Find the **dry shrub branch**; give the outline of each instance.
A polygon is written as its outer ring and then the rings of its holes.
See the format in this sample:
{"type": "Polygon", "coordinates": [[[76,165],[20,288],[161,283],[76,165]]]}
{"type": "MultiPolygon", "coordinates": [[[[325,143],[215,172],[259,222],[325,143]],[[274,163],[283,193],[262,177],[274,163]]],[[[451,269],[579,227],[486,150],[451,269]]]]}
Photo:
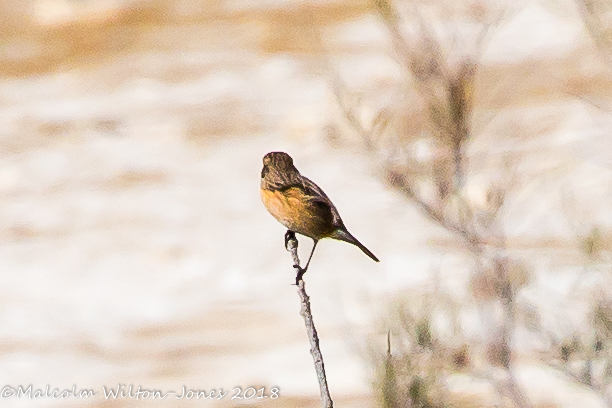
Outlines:
{"type": "MultiPolygon", "coordinates": [[[[391,39],[394,55],[404,74],[406,95],[399,107],[384,106],[369,124],[359,118],[359,106],[350,106],[350,91],[338,80],[334,81],[334,90],[340,109],[348,123],[364,138],[367,149],[380,160],[386,180],[421,210],[432,221],[453,234],[473,259],[474,268],[470,289],[480,308],[499,308],[502,317],[496,321],[482,349],[486,364],[475,364],[466,370],[474,377],[488,379],[503,400],[511,401],[514,406],[522,408],[530,406],[515,376],[513,343],[518,307],[517,294],[528,283],[528,271],[521,263],[511,258],[499,217],[508,193],[513,187],[512,165],[501,170],[505,177],[487,187],[485,207],[478,205],[467,195],[466,182],[470,178],[468,146],[473,137],[474,97],[473,92],[481,54],[490,32],[503,20],[505,9],[493,7],[481,2],[470,2],[459,8],[450,3],[394,2],[387,0],[375,0],[374,7],[391,39]],[[465,32],[457,26],[449,35],[430,15],[445,15],[444,25],[449,25],[459,17],[469,20],[471,31],[465,32]],[[504,372],[502,381],[495,373],[504,372]]],[[[471,351],[464,344],[448,345],[431,330],[429,316],[404,314],[399,321],[403,322],[398,336],[404,339],[394,355],[390,348],[379,377],[378,387],[382,393],[381,399],[385,407],[437,407],[448,406],[448,394],[445,390],[445,377],[466,365],[471,351]]]]}

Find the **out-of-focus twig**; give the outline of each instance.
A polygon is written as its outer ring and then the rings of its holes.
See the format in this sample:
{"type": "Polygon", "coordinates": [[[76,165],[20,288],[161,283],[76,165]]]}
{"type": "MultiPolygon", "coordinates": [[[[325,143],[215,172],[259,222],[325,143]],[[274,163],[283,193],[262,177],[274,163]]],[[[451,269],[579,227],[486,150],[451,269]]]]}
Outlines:
{"type": "Polygon", "coordinates": [[[601,111],[609,114],[612,113],[612,105],[609,104],[591,97],[573,92],[567,92],[569,96],[577,98],[601,111]]]}
{"type": "Polygon", "coordinates": [[[400,179],[398,179],[399,175],[395,175],[395,177],[391,176],[396,188],[397,186],[406,196],[413,200],[429,218],[436,222],[446,229],[459,235],[464,241],[472,252],[477,253],[481,253],[481,245],[484,243],[479,236],[474,233],[464,224],[457,223],[447,217],[442,211],[426,201],[425,199],[419,196],[411,186],[400,179]]]}
{"type": "Polygon", "coordinates": [[[605,1],[591,0],[576,0],[576,3],[585,25],[602,56],[604,57],[607,64],[612,67],[612,42],[610,39],[610,29],[603,24],[602,17],[603,11],[598,8],[609,6],[609,2],[605,1]]]}
{"type": "Polygon", "coordinates": [[[548,361],[546,364],[550,367],[562,373],[567,376],[572,380],[577,383],[583,384],[600,396],[603,400],[607,407],[612,407],[612,398],[606,391],[606,387],[602,385],[592,382],[586,382],[581,376],[574,373],[568,369],[566,365],[559,364],[548,361]]]}
{"type": "MultiPolygon", "coordinates": [[[[333,402],[330,395],[328,387],[322,354],[319,345],[319,338],[314,323],[310,307],[310,301],[305,289],[305,282],[301,279],[298,283],[298,292],[301,302],[301,307],[300,314],[303,318],[305,323],[311,348],[310,352],[313,358],[317,377],[319,384],[322,403],[323,408],[333,408],[333,402]]],[[[291,253],[293,261],[293,265],[299,265],[298,248],[298,240],[294,236],[288,240],[287,248],[291,253]]],[[[296,268],[296,274],[300,271],[296,268]]]]}
{"type": "Polygon", "coordinates": [[[331,69],[328,69],[333,93],[337,103],[342,112],[343,115],[349,124],[361,137],[364,141],[366,148],[371,149],[372,147],[372,130],[367,128],[362,122],[358,116],[346,101],[346,87],[338,74],[331,69]]]}

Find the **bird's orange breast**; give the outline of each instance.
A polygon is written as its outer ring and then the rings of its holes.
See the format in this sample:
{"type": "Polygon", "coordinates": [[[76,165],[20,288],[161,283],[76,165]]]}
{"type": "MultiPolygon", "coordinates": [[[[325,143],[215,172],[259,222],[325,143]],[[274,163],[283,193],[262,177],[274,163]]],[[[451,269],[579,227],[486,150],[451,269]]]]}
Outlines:
{"type": "Polygon", "coordinates": [[[288,229],[294,230],[298,221],[302,215],[300,212],[304,210],[303,199],[298,188],[290,188],[282,191],[261,189],[261,194],[262,200],[267,210],[271,214],[288,229]]]}
{"type": "Polygon", "coordinates": [[[318,239],[329,235],[334,228],[331,223],[318,215],[314,210],[311,203],[304,194],[303,190],[298,187],[292,187],[284,190],[271,190],[261,189],[260,191],[262,200],[267,210],[271,214],[288,229],[310,237],[318,239]]]}

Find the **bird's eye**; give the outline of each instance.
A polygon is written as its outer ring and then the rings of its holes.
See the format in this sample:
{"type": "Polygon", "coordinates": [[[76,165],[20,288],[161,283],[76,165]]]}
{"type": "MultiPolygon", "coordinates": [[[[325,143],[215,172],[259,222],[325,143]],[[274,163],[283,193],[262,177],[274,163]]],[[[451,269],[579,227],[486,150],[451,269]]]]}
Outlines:
{"type": "Polygon", "coordinates": [[[261,174],[261,178],[263,178],[268,174],[269,170],[268,166],[267,165],[263,165],[265,166],[262,169],[261,174]]]}

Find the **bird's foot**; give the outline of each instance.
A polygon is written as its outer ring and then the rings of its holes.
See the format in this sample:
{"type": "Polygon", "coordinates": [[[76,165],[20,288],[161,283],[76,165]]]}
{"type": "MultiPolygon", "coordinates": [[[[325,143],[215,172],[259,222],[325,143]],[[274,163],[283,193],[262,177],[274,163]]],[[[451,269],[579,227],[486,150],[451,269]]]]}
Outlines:
{"type": "Polygon", "coordinates": [[[306,272],[307,270],[298,265],[293,265],[294,268],[298,270],[295,281],[295,286],[298,286],[300,281],[301,281],[303,276],[306,272]]]}
{"type": "Polygon", "coordinates": [[[288,245],[291,240],[296,240],[297,243],[297,240],[295,234],[295,232],[290,230],[287,230],[284,237],[285,241],[285,247],[288,252],[289,250],[288,245]]]}

